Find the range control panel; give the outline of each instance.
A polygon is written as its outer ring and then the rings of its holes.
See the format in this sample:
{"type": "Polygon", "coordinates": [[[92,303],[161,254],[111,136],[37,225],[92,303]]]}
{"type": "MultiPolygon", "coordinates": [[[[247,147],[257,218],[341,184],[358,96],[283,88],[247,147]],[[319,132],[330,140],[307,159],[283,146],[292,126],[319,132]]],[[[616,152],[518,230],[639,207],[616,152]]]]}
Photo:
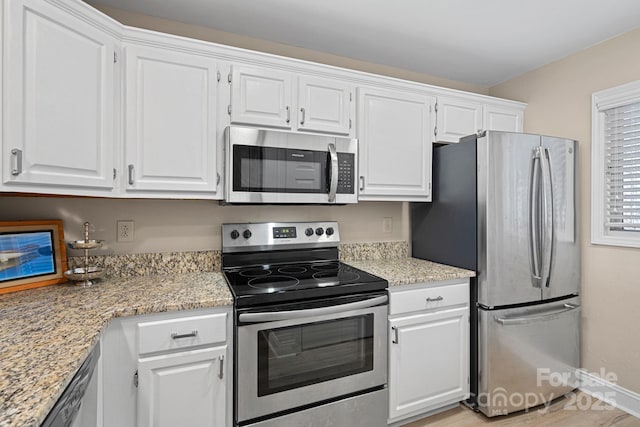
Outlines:
{"type": "Polygon", "coordinates": [[[253,251],[263,251],[285,249],[328,247],[337,247],[340,240],[337,222],[329,221],[325,222],[295,222],[283,223],[279,222],[261,223],[235,223],[222,225],[222,253],[253,251]]]}

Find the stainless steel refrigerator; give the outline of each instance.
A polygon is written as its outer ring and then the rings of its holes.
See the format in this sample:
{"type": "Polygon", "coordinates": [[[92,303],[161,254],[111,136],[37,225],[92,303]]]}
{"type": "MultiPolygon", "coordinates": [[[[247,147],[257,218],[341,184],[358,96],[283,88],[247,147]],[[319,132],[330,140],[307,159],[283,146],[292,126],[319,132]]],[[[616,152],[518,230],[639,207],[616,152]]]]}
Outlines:
{"type": "Polygon", "coordinates": [[[501,415],[541,405],[576,388],[575,371],[579,367],[580,277],[576,141],[539,135],[492,131],[463,138],[459,143],[433,148],[433,203],[411,203],[412,241],[412,256],[477,271],[477,276],[472,284],[471,343],[471,404],[489,416],[501,415]]]}

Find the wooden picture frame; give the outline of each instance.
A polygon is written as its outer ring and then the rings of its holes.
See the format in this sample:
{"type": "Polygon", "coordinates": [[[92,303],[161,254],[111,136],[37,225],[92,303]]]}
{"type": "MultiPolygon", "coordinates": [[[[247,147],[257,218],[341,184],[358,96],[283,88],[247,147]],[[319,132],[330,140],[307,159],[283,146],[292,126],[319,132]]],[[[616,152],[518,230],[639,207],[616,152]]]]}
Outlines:
{"type": "Polygon", "coordinates": [[[0,221],[0,294],[55,284],[62,283],[67,281],[64,273],[67,269],[67,261],[62,220],[41,220],[39,221],[0,221]]]}

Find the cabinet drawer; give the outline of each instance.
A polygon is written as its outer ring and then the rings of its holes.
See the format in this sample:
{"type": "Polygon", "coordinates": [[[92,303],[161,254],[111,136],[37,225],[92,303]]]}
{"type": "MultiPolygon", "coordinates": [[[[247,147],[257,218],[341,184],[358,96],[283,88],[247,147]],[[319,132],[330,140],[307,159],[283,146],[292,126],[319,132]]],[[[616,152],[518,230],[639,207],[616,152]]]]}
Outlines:
{"type": "Polygon", "coordinates": [[[195,316],[158,321],[144,322],[138,324],[139,354],[177,349],[183,349],[191,347],[223,342],[226,342],[226,313],[219,313],[209,315],[195,316]]]}
{"type": "Polygon", "coordinates": [[[390,292],[390,315],[415,311],[431,310],[436,309],[459,305],[468,304],[469,298],[469,287],[467,283],[460,283],[426,288],[412,289],[390,292]]]}

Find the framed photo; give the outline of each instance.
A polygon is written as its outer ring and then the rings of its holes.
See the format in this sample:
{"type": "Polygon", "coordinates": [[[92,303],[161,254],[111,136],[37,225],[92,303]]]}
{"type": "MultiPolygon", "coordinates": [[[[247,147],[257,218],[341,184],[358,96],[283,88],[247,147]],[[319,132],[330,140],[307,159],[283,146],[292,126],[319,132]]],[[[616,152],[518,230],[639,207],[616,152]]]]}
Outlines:
{"type": "Polygon", "coordinates": [[[65,282],[67,281],[63,273],[67,268],[67,262],[62,222],[61,220],[45,220],[43,221],[16,221],[10,222],[0,221],[0,294],[15,291],[65,282]]]}

